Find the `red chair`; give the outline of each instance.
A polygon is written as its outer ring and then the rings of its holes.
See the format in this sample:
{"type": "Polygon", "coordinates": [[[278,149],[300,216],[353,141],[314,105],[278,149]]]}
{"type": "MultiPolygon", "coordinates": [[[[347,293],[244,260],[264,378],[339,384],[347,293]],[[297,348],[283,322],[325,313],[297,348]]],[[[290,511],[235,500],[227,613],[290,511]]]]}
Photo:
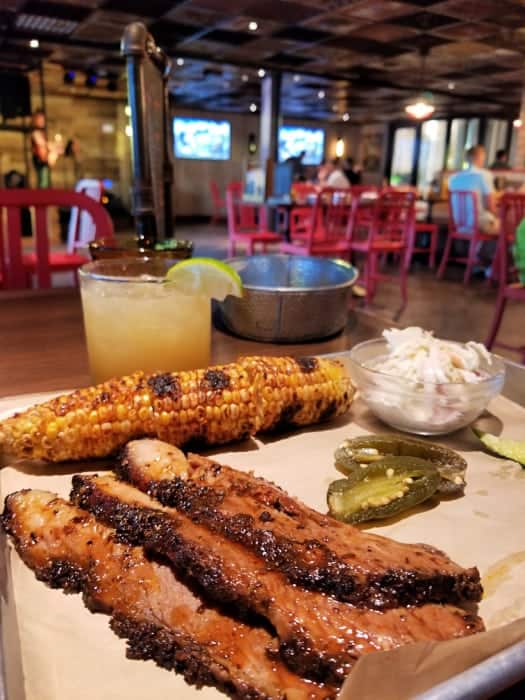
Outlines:
{"type": "Polygon", "coordinates": [[[225,200],[221,197],[219,187],[216,181],[212,180],[210,183],[210,190],[212,202],[213,210],[212,216],[210,220],[210,224],[216,224],[223,217],[223,213],[225,208],[225,200]]]}
{"type": "Polygon", "coordinates": [[[32,273],[36,273],[38,288],[51,288],[51,276],[53,272],[75,271],[89,259],[76,253],[49,252],[49,244],[47,211],[49,207],[76,207],[89,213],[94,223],[96,237],[111,237],[113,233],[113,226],[107,211],[99,204],[85,195],[72,191],[48,189],[31,190],[27,189],[0,189],[0,222],[6,209],[6,229],[0,232],[5,235],[7,256],[5,288],[24,288],[30,286],[32,273]],[[27,254],[22,253],[21,224],[21,209],[25,207],[34,209],[35,233],[35,252],[27,254]]]}
{"type": "Polygon", "coordinates": [[[338,190],[330,188],[324,188],[317,194],[314,206],[309,208],[309,216],[304,234],[294,237],[288,242],[282,242],[280,248],[281,252],[290,254],[345,258],[349,257],[348,223],[351,209],[349,194],[348,190],[338,190]]]}
{"type": "Polygon", "coordinates": [[[501,227],[493,266],[499,285],[495,311],[488,337],[485,344],[490,349],[496,346],[515,352],[521,353],[521,360],[525,365],[525,346],[516,347],[496,341],[508,299],[525,303],[525,288],[518,280],[517,271],[512,262],[511,246],[515,239],[516,228],[525,217],[525,194],[506,193],[500,198],[500,215],[501,227]]]}
{"type": "Polygon", "coordinates": [[[365,255],[364,281],[367,302],[371,301],[375,294],[378,282],[392,277],[379,271],[379,258],[392,254],[400,259],[400,283],[403,302],[405,306],[408,300],[407,283],[407,267],[405,259],[407,245],[413,234],[415,219],[415,194],[410,191],[389,191],[382,192],[378,199],[367,204],[367,217],[359,217],[359,209],[363,206],[359,199],[354,199],[348,228],[351,253],[360,253],[365,255]]]}
{"type": "Polygon", "coordinates": [[[438,279],[442,278],[446,267],[449,261],[461,262],[466,264],[463,282],[465,285],[469,282],[473,268],[476,263],[480,242],[495,240],[495,236],[483,233],[479,230],[477,193],[470,191],[450,191],[448,199],[448,234],[444,252],[437,274],[438,279]],[[468,257],[451,257],[451,251],[454,240],[468,241],[468,257]]]}
{"type": "Polygon", "coordinates": [[[414,234],[409,243],[405,260],[408,270],[410,266],[414,253],[429,254],[429,266],[431,270],[435,268],[439,229],[437,225],[433,223],[421,222],[416,221],[414,227],[414,234]],[[419,234],[427,234],[429,237],[429,244],[427,247],[417,246],[417,238],[419,234]]]}
{"type": "Polygon", "coordinates": [[[268,244],[280,243],[282,239],[279,234],[267,230],[266,210],[264,206],[247,203],[241,201],[238,187],[234,184],[228,186],[226,193],[226,203],[228,230],[228,256],[235,256],[236,243],[242,243],[246,246],[248,255],[253,255],[255,251],[255,245],[260,242],[264,253],[268,244]]]}
{"type": "Polygon", "coordinates": [[[289,234],[290,240],[299,237],[303,237],[307,236],[312,212],[312,204],[308,204],[309,197],[314,198],[318,191],[318,187],[310,183],[295,183],[292,187],[292,195],[296,204],[290,211],[289,216],[289,234]]]}

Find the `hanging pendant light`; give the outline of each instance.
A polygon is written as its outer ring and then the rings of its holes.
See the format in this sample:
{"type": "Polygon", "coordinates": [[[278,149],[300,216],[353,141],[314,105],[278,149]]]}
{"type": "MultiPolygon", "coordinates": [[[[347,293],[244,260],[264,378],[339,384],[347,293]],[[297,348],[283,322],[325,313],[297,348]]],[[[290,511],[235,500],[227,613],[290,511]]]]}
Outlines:
{"type": "Polygon", "coordinates": [[[435,111],[435,107],[432,101],[432,94],[427,92],[422,94],[413,102],[405,106],[405,112],[412,118],[418,120],[424,120],[429,118],[435,111]]]}
{"type": "MultiPolygon", "coordinates": [[[[433,103],[433,98],[431,93],[421,91],[418,97],[412,102],[405,106],[405,112],[412,118],[418,120],[428,119],[435,112],[435,107],[433,103]]],[[[428,47],[422,47],[420,50],[421,63],[420,78],[421,89],[426,78],[426,72],[425,68],[426,58],[429,52],[428,47]]]]}

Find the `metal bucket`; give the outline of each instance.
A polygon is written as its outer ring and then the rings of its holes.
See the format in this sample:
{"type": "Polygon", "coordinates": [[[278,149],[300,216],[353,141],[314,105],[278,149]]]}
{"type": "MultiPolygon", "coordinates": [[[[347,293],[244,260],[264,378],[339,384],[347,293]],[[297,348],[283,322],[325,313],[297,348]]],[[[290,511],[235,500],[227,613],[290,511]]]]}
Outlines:
{"type": "Polygon", "coordinates": [[[234,258],[227,261],[240,275],[244,286],[243,298],[228,297],[219,306],[223,322],[228,329],[239,336],[260,341],[282,343],[295,343],[324,338],[335,334],[342,330],[347,322],[351,288],[358,276],[357,270],[347,262],[316,257],[281,255],[259,255],[250,257],[234,258]]]}

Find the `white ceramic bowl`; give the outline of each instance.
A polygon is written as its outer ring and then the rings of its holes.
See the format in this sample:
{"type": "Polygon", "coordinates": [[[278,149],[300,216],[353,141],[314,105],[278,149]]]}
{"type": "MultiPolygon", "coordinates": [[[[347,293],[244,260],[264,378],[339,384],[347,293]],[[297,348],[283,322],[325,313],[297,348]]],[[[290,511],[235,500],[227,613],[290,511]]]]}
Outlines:
{"type": "Polygon", "coordinates": [[[364,366],[371,361],[388,354],[387,340],[380,338],[358,344],[350,352],[352,379],[372,412],[385,423],[401,431],[423,435],[436,435],[449,433],[468,425],[478,417],[486,407],[491,399],[500,393],[504,384],[505,372],[504,362],[499,356],[491,355],[491,363],[483,361],[481,369],[488,374],[487,378],[477,383],[451,383],[441,384],[426,382],[415,382],[364,366]]]}

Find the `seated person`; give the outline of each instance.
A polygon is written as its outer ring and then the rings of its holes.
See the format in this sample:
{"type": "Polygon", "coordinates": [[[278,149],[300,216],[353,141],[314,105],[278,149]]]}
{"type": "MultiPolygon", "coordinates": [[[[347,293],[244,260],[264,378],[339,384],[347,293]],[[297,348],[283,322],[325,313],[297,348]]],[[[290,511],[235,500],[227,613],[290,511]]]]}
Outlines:
{"type": "MultiPolygon", "coordinates": [[[[476,193],[477,197],[478,217],[478,227],[481,232],[497,236],[499,229],[499,222],[497,218],[494,194],[494,186],[492,174],[487,169],[483,168],[485,157],[485,148],[481,145],[476,145],[467,150],[466,157],[469,165],[467,169],[453,174],[448,181],[449,192],[460,191],[470,191],[476,193]]],[[[467,224],[465,233],[471,232],[474,221],[474,212],[467,212],[467,224]]],[[[455,213],[456,200],[452,198],[452,209],[455,213]]]]}
{"type": "Polygon", "coordinates": [[[349,188],[350,184],[341,167],[339,159],[334,159],[324,163],[322,167],[319,170],[319,178],[320,184],[324,187],[328,187],[336,189],[342,189],[349,188]]]}
{"type": "Polygon", "coordinates": [[[509,167],[507,150],[503,149],[499,149],[496,153],[496,157],[495,161],[491,164],[490,169],[495,170],[508,169],[509,167]]]}

